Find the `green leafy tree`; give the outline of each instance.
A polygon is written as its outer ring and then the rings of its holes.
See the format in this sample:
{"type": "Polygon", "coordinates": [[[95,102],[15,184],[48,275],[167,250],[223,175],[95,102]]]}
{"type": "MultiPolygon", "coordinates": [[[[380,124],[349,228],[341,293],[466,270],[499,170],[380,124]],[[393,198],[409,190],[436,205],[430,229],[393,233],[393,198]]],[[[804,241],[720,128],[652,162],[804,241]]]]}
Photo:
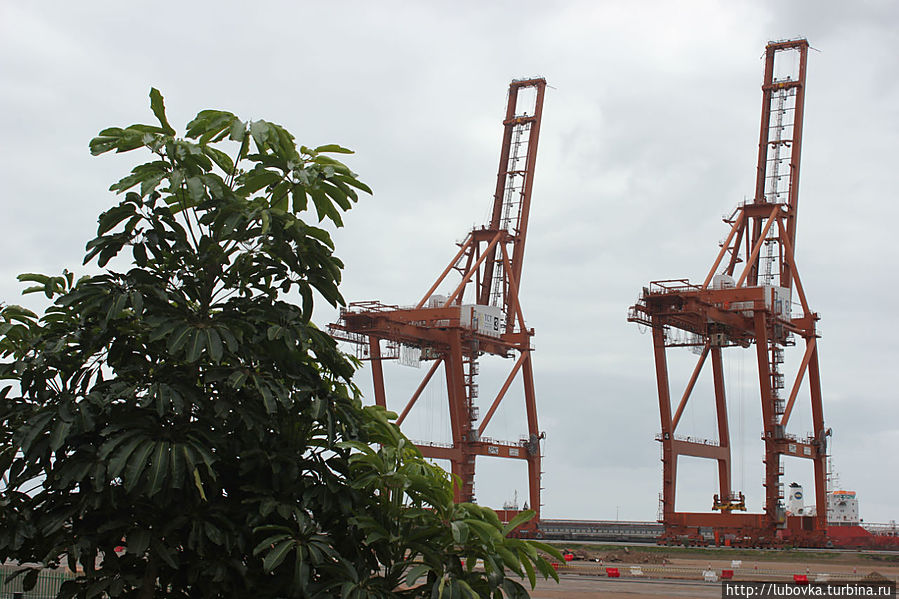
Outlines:
{"type": "MultiPolygon", "coordinates": [[[[59,597],[448,597],[527,597],[527,592],[507,571],[529,579],[556,575],[537,549],[559,556],[552,549],[510,538],[492,511],[470,504],[454,505],[449,475],[427,463],[381,408],[363,408],[351,380],[355,365],[310,320],[316,293],[332,305],[343,304],[338,288],[342,266],[327,232],[300,218],[311,211],[341,227],[342,215],[368,187],[332,155],[350,153],[340,146],[298,147],[286,129],[264,120],[245,122],[226,111],[202,110],[180,138],[166,119],[162,96],[153,88],[150,104],[159,124],[105,129],[89,144],[93,155],[144,149],[153,156],[111,187],[122,201],[99,217],[98,236],[87,244],[86,264],[95,260],[103,274],[84,277],[26,274],[19,277],[53,301],[42,316],[15,305],[0,305],[0,378],[8,383],[0,392],[0,560],[77,568],[77,577],[63,585],[59,597]],[[282,299],[291,292],[298,304],[282,299]]],[[[35,583],[37,568],[22,568],[26,588],[35,583]]]]}

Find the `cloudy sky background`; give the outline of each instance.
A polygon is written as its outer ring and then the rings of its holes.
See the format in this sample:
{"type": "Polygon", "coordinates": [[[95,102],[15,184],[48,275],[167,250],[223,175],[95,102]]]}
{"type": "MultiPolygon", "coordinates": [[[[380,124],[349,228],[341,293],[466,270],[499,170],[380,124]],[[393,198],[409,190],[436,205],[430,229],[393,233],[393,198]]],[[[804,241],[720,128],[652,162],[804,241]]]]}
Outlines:
{"type": "MultiPolygon", "coordinates": [[[[97,215],[115,201],[105,188],[137,163],[136,155],[90,157],[86,142],[103,127],[150,121],[147,94],[152,85],[164,92],[171,122],[181,127],[201,108],[219,108],[284,124],[305,145],[340,143],[358,152],[347,161],[376,192],[353,209],[335,238],[346,267],[343,291],[349,301],[371,299],[400,304],[416,302],[456,250],[454,244],[487,218],[495,179],[507,85],[512,78],[545,76],[551,87],[546,97],[522,286],[523,308],[536,334],[535,372],[541,428],[545,431],[545,517],[655,520],[660,486],[657,406],[650,337],[626,322],[626,311],[650,279],[703,278],[727,230],[720,217],[753,192],[764,46],[768,40],[806,36],[811,44],[801,178],[797,260],[812,307],[822,315],[820,353],[826,422],[834,431],[831,447],[842,487],[858,491],[862,518],[875,523],[899,518],[899,421],[895,227],[899,128],[899,5],[889,1],[683,2],[354,2],[308,3],[176,2],[131,3],[85,1],[0,4],[0,175],[4,225],[0,243],[0,301],[35,304],[35,298],[19,298],[18,272],[81,270],[84,242],[94,235],[97,215]]],[[[735,488],[743,491],[753,512],[763,507],[759,404],[751,351],[727,357],[735,488]]],[[[477,487],[479,501],[495,507],[526,489],[525,472],[516,462],[481,459],[477,487]]],[[[707,511],[716,488],[714,462],[683,458],[677,509],[707,511]]],[[[448,438],[446,413],[436,390],[424,396],[408,432],[413,437],[448,438]]],[[[712,438],[710,381],[703,380],[678,432],[712,438]]],[[[485,434],[515,440],[522,430],[520,405],[512,395],[485,434]]],[[[388,368],[390,406],[399,409],[418,370],[388,368]]],[[[482,360],[481,397],[488,402],[509,363],[482,360]]],[[[672,357],[672,395],[679,395],[693,363],[687,352],[672,357]]],[[[784,482],[811,483],[811,464],[788,462],[784,482]]],[[[799,435],[811,429],[807,408],[792,418],[799,435]]],[[[315,319],[323,326],[336,315],[323,304],[315,319]]],[[[369,373],[361,372],[359,386],[370,389],[369,373]]]]}

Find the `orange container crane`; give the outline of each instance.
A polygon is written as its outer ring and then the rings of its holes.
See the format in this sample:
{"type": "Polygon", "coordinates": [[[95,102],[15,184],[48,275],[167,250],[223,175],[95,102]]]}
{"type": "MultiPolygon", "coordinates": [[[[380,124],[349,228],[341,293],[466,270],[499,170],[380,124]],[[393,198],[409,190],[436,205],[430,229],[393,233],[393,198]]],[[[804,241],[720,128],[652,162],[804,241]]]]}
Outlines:
{"type": "Polygon", "coordinates": [[[644,288],[638,303],[630,308],[628,320],[651,327],[660,411],[663,476],[661,511],[665,529],[660,543],[708,543],[702,528],[712,528],[716,542],[752,546],[778,546],[786,543],[818,547],[826,543],[826,461],[828,429],[824,426],[817,348],[819,316],[811,310],[800,279],[795,255],[801,143],[806,82],[807,40],[803,39],[768,43],[766,52],[761,124],[755,193],[751,202],[740,205],[726,221],[731,228],[702,284],[691,284],[687,279],[656,281],[644,288]],[[744,496],[731,486],[731,456],[722,353],[727,348],[748,348],[754,344],[757,359],[765,452],[765,514],[746,514],[744,496]],[[678,456],[693,456],[717,461],[719,492],[714,498],[712,513],[679,513],[675,507],[678,456]],[[718,438],[714,441],[702,441],[677,435],[677,428],[700,374],[711,355],[718,438]],[[781,456],[811,459],[814,465],[816,515],[803,517],[785,515],[781,456]],[[672,414],[666,351],[674,346],[691,346],[700,357],[672,414]],[[800,438],[787,430],[803,381],[807,382],[814,430],[810,437],[800,438]],[[784,348],[804,342],[805,352],[794,375],[785,381],[784,348]],[[794,315],[792,305],[797,298],[801,309],[794,315]]]}
{"type": "Polygon", "coordinates": [[[533,329],[527,329],[519,295],[531,196],[546,83],[543,78],[512,81],[509,88],[503,139],[490,224],[471,231],[445,269],[414,306],[402,307],[373,301],[352,303],[341,312],[339,320],[329,328],[334,337],[357,344],[359,358],[371,360],[376,405],[387,406],[383,364],[384,359],[433,363],[398,417],[401,425],[441,365],[445,372],[452,440],[450,445],[428,442],[417,444],[425,457],[448,460],[458,481],[455,491],[455,501],[475,501],[475,460],[478,455],[525,460],[528,466],[530,507],[540,515],[541,448],[543,433],[539,431],[531,358],[533,329]],[[523,381],[527,431],[519,441],[498,441],[485,436],[485,430],[516,377],[523,381]],[[507,377],[482,419],[477,404],[478,359],[485,354],[514,359],[507,377]],[[453,270],[462,275],[446,296],[435,294],[453,270]]]}

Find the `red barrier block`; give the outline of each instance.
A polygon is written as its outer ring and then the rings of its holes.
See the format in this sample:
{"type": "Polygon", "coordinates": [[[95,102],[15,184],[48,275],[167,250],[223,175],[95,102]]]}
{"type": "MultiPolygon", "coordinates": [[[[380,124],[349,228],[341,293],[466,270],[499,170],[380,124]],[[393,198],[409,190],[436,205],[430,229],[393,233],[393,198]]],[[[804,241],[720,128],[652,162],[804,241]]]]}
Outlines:
{"type": "Polygon", "coordinates": [[[611,578],[615,578],[620,577],[620,573],[619,568],[614,568],[608,567],[607,566],[606,571],[607,576],[611,578]]]}
{"type": "Polygon", "coordinates": [[[795,583],[799,585],[808,585],[809,583],[808,576],[803,574],[794,574],[793,577],[795,583]]]}
{"type": "Polygon", "coordinates": [[[721,573],[721,578],[724,579],[732,579],[734,575],[734,570],[730,569],[728,570],[722,570],[721,573]]]}

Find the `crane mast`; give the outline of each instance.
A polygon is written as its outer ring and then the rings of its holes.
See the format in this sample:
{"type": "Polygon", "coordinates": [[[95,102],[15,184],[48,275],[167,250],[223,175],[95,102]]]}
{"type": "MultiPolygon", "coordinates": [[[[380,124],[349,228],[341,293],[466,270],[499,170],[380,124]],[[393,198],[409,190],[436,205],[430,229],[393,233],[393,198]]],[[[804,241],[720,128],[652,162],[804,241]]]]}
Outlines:
{"type": "MultiPolygon", "coordinates": [[[[459,483],[455,488],[455,501],[475,501],[475,457],[484,456],[525,460],[528,467],[529,505],[540,517],[541,443],[544,434],[539,431],[531,359],[533,329],[526,328],[519,292],[546,81],[541,78],[511,81],[509,89],[498,172],[489,224],[470,231],[453,258],[416,304],[404,307],[373,301],[352,303],[341,311],[339,321],[329,326],[334,337],[356,344],[358,357],[371,362],[376,405],[387,406],[383,361],[393,359],[405,364],[432,364],[396,420],[400,426],[442,365],[444,371],[452,437],[452,444],[443,444],[427,440],[415,442],[425,457],[448,460],[459,483]],[[485,430],[516,378],[522,380],[527,427],[518,440],[502,441],[485,436],[485,430]],[[507,377],[482,417],[478,400],[479,359],[485,355],[500,356],[513,361],[507,377]],[[451,271],[462,275],[458,283],[449,281],[451,271]],[[449,284],[446,294],[436,293],[449,284]]],[[[515,514],[500,512],[509,520],[515,514]]]]}
{"type": "Polygon", "coordinates": [[[537,96],[532,114],[528,114],[527,109],[518,114],[518,92],[526,86],[516,86],[514,82],[509,92],[509,100],[504,121],[504,134],[489,229],[509,233],[512,247],[511,258],[512,271],[509,277],[504,276],[502,261],[497,261],[497,248],[490,250],[483,272],[480,291],[477,295],[479,304],[486,305],[502,306],[505,314],[514,314],[515,306],[509,305],[508,280],[520,280],[528,220],[531,194],[543,100],[544,86],[535,87],[537,96]]]}
{"type": "Polygon", "coordinates": [[[685,279],[652,281],[629,311],[628,320],[651,327],[660,412],[663,473],[660,516],[666,530],[660,540],[665,543],[707,542],[701,531],[711,529],[717,542],[755,546],[799,545],[820,547],[826,543],[826,467],[828,430],[824,426],[817,347],[819,315],[810,309],[795,260],[800,158],[806,83],[807,40],[771,41],[766,48],[761,122],[755,191],[752,201],[739,205],[725,221],[731,228],[702,284],[694,284],[685,279]],[[722,352],[731,348],[748,348],[755,345],[765,451],[765,512],[761,514],[737,513],[746,511],[744,495],[731,487],[731,453],[722,352]],[[718,493],[713,497],[711,513],[689,513],[675,510],[678,456],[694,456],[718,462],[718,493]],[[677,427],[710,355],[718,439],[701,440],[677,434],[677,427]],[[786,516],[781,461],[784,456],[811,459],[814,465],[816,515],[812,516],[786,516]],[[667,358],[668,347],[690,346],[700,356],[676,407],[672,410],[667,358]],[[805,381],[815,431],[803,438],[788,432],[788,423],[805,381]],[[784,350],[801,339],[806,347],[789,387],[785,385],[784,350]],[[793,314],[793,298],[798,299],[799,313],[793,314]]]}

